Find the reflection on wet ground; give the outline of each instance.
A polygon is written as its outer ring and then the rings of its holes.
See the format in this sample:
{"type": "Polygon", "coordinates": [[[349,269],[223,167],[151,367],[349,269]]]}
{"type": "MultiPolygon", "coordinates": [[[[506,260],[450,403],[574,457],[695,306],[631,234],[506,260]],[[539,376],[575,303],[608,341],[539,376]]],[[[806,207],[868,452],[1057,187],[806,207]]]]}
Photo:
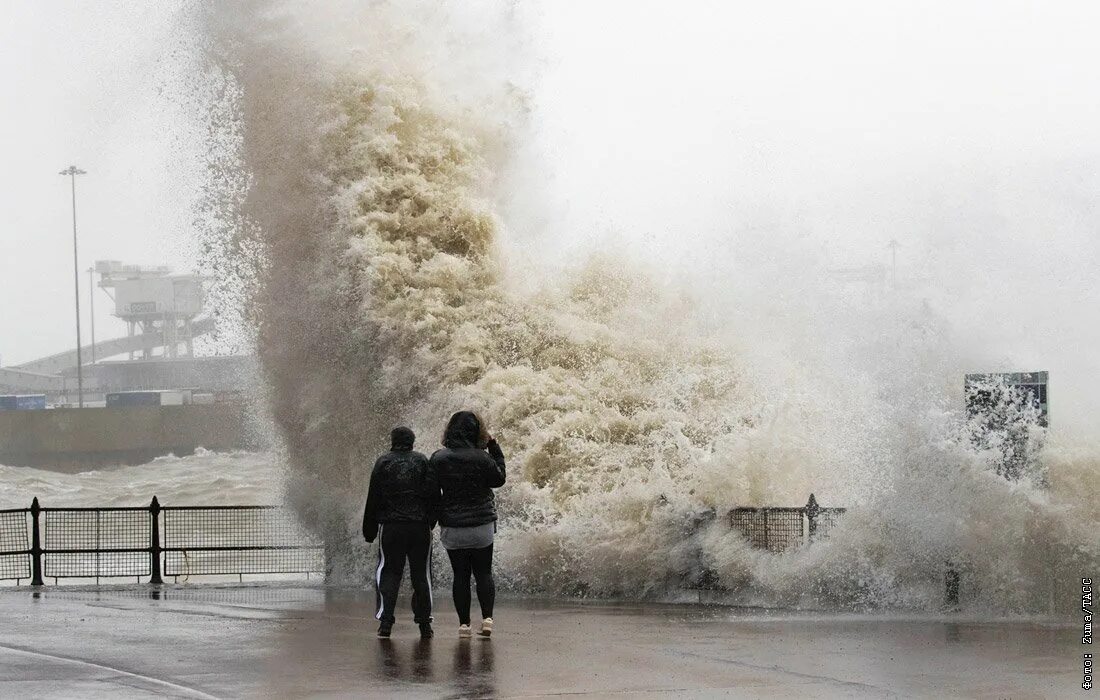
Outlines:
{"type": "Polygon", "coordinates": [[[1061,697],[1079,687],[1079,642],[1072,624],[1043,621],[988,621],[960,618],[901,618],[743,611],[718,607],[510,600],[499,603],[493,638],[458,639],[453,609],[437,600],[436,638],[422,641],[408,611],[401,611],[391,639],[377,639],[373,592],[365,589],[166,586],[153,596],[148,587],[81,589],[8,590],[0,593],[0,613],[13,633],[0,640],[0,696],[127,697],[141,694],[186,697],[539,697],[563,695],[740,696],[882,697],[887,696],[1061,697]]]}
{"type": "Polygon", "coordinates": [[[429,639],[402,640],[400,643],[392,639],[378,639],[379,663],[386,677],[396,680],[410,680],[414,682],[429,682],[433,679],[432,654],[435,642],[429,639]]]}
{"type": "Polygon", "coordinates": [[[454,648],[453,661],[453,679],[460,697],[492,697],[495,691],[494,660],[494,644],[492,640],[474,639],[459,640],[454,648]]]}

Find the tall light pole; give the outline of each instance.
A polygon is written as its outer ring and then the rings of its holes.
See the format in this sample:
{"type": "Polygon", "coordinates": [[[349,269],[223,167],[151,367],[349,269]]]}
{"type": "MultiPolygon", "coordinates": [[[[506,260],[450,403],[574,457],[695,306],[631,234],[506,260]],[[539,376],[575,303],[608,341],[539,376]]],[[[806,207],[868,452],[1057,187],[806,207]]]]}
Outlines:
{"type": "Polygon", "coordinates": [[[91,364],[96,364],[95,345],[95,329],[94,306],[94,267],[88,267],[89,281],[90,330],[91,338],[91,364]]]}
{"type": "Polygon", "coordinates": [[[87,173],[73,165],[58,173],[64,176],[70,176],[71,183],[73,231],[74,273],[74,283],[76,319],[77,355],[78,401],[79,408],[84,407],[83,394],[82,363],[79,294],[79,271],[77,247],[76,205],[75,192],[75,176],[87,173]]]}
{"type": "Polygon", "coordinates": [[[891,239],[887,245],[887,246],[891,251],[892,273],[892,285],[895,290],[897,286],[896,263],[896,251],[900,244],[895,239],[891,239]]]}

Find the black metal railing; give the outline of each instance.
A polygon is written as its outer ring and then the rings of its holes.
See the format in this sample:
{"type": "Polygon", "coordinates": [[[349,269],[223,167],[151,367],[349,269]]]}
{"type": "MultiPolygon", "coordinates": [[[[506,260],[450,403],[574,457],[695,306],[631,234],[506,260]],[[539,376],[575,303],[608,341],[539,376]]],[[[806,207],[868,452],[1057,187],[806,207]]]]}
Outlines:
{"type": "Polygon", "coordinates": [[[31,576],[30,542],[28,536],[28,509],[7,509],[0,511],[0,579],[25,579],[31,576]]]}
{"type": "MultiPolygon", "coordinates": [[[[42,585],[44,579],[129,577],[160,584],[166,577],[186,579],[192,576],[312,573],[324,572],[323,546],[317,538],[304,531],[288,509],[272,506],[162,506],[154,496],[149,506],[98,508],[41,508],[36,497],[29,508],[0,510],[0,580],[30,580],[32,585],[42,585]]],[[[734,508],[728,512],[729,525],[755,547],[779,553],[827,536],[846,509],[820,507],[812,493],[805,507],[734,508]]]]}
{"type": "Polygon", "coordinates": [[[812,493],[805,507],[740,507],[730,510],[728,515],[731,528],[737,531],[749,541],[752,546],[774,552],[782,552],[827,536],[846,509],[842,508],[822,508],[812,493]]]}
{"type": "Polygon", "coordinates": [[[319,541],[311,540],[305,545],[301,544],[305,535],[289,510],[272,506],[228,506],[219,508],[197,507],[163,507],[164,545],[164,575],[176,577],[204,574],[213,571],[228,571],[241,574],[313,573],[324,571],[323,549],[319,541]]]}
{"type": "Polygon", "coordinates": [[[30,581],[31,585],[42,585],[45,579],[131,577],[161,584],[166,576],[178,581],[182,577],[216,575],[319,573],[324,571],[323,545],[303,529],[289,510],[273,506],[161,506],[155,495],[148,507],[43,508],[35,497],[30,508],[0,510],[0,580],[30,581]]]}

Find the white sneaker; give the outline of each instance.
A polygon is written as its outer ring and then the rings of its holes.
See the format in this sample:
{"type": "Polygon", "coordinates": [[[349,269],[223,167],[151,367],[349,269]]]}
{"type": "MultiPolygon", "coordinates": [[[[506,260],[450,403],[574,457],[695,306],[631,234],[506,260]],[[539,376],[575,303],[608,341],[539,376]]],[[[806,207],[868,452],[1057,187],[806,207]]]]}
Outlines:
{"type": "Polygon", "coordinates": [[[466,624],[460,624],[459,628],[458,633],[459,638],[470,638],[472,633],[470,625],[466,624]]]}
{"type": "Polygon", "coordinates": [[[482,623],[482,626],[479,635],[485,637],[490,637],[492,633],[493,629],[493,618],[485,618],[482,623]]]}

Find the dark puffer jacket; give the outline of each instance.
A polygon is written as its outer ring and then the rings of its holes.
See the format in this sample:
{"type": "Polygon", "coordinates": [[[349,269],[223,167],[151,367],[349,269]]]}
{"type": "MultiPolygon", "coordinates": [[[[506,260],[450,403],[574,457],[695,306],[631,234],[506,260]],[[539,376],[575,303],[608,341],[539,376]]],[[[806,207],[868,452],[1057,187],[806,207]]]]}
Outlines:
{"type": "Polygon", "coordinates": [[[427,458],[422,454],[412,450],[416,436],[408,427],[397,427],[391,433],[391,450],[378,458],[372,471],[363,521],[363,535],[367,542],[373,542],[377,535],[379,523],[396,522],[424,522],[434,527],[439,488],[429,468],[427,458]]]}
{"type": "Polygon", "coordinates": [[[487,452],[477,446],[481,427],[476,415],[465,410],[453,415],[447,427],[443,440],[444,448],[437,451],[430,457],[430,468],[442,491],[439,512],[439,524],[450,527],[470,527],[496,521],[497,517],[492,489],[502,486],[506,479],[505,457],[495,440],[490,440],[486,446],[487,452]]]}

